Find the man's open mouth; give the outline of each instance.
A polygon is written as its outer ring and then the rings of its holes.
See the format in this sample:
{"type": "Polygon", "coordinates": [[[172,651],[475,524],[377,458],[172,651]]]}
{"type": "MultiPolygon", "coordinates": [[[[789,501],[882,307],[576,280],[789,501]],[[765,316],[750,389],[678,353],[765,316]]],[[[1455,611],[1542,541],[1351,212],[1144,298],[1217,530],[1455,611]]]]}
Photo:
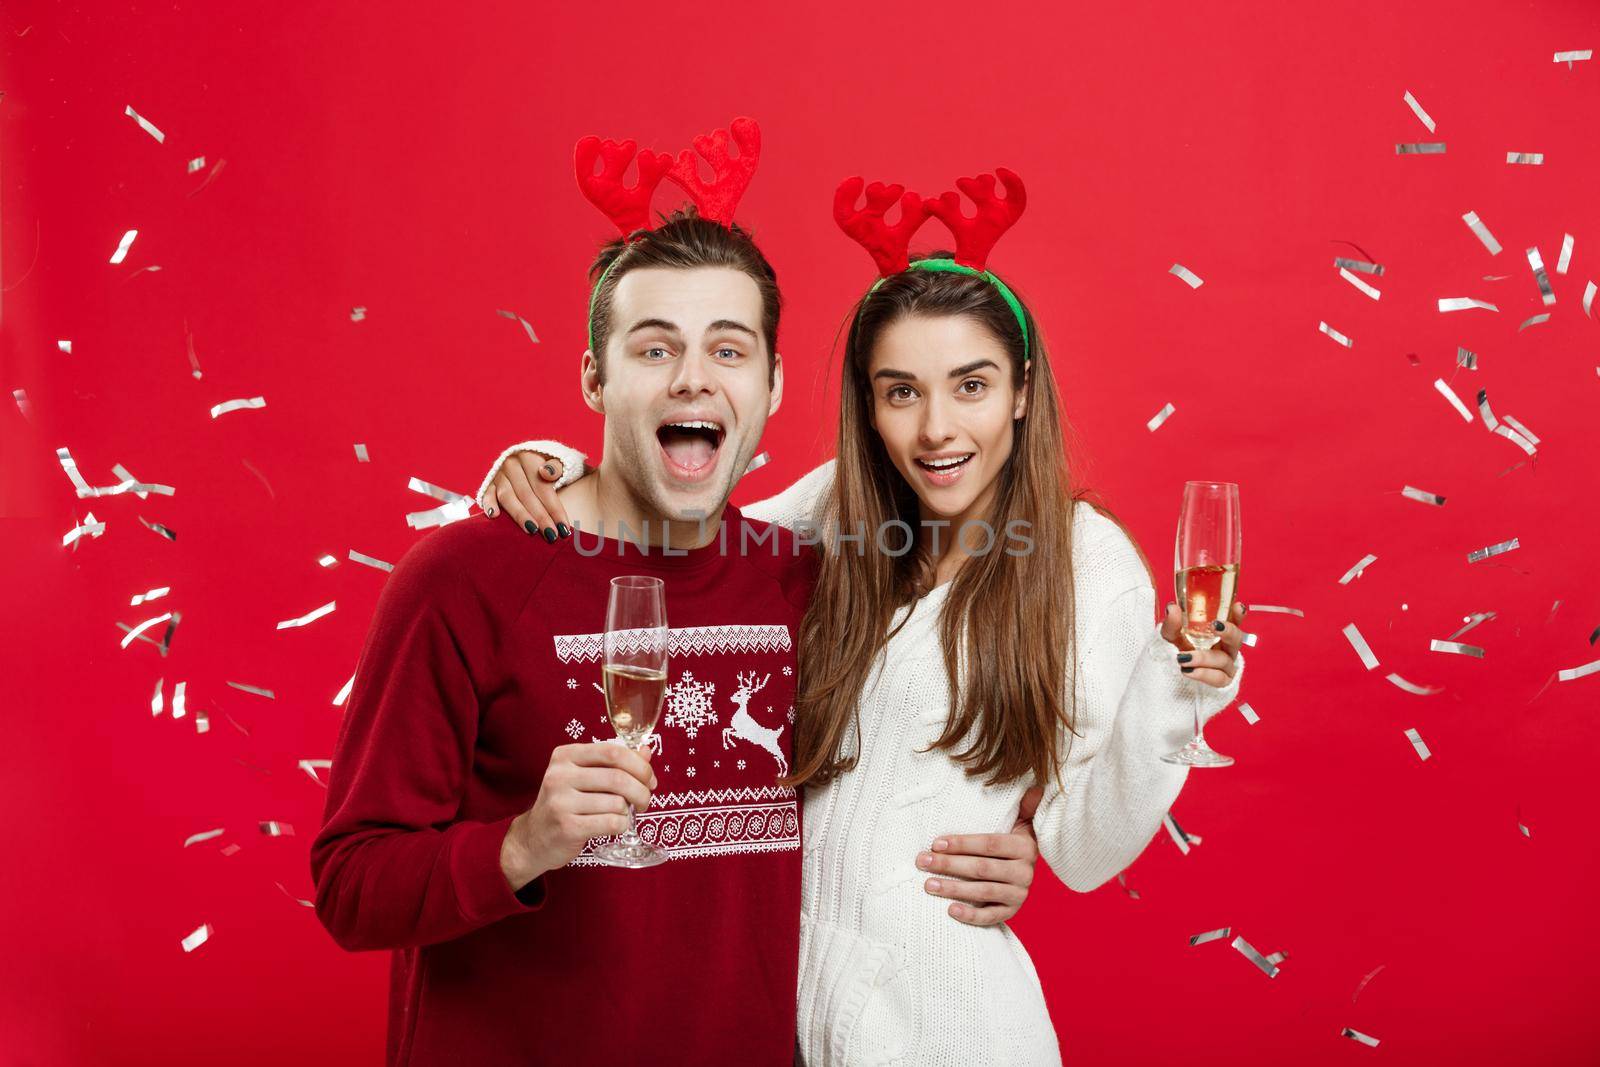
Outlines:
{"type": "Polygon", "coordinates": [[[691,477],[709,471],[715,461],[725,434],[722,423],[712,420],[684,420],[665,423],[657,430],[657,438],[668,461],[682,476],[691,477]]]}

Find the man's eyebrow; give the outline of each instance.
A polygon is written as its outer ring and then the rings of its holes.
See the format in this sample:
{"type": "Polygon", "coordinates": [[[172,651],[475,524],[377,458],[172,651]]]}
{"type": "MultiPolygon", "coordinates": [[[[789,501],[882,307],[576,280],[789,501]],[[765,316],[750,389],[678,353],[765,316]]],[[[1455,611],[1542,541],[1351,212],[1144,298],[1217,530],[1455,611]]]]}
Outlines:
{"type": "Polygon", "coordinates": [[[708,332],[715,332],[725,330],[730,330],[742,332],[754,339],[758,336],[755,330],[740,322],[728,319],[720,319],[712,322],[708,328],[708,332]]]}
{"type": "Polygon", "coordinates": [[[628,335],[647,329],[658,329],[675,334],[681,334],[680,328],[672,322],[658,318],[648,318],[637,321],[627,332],[628,335]]]}

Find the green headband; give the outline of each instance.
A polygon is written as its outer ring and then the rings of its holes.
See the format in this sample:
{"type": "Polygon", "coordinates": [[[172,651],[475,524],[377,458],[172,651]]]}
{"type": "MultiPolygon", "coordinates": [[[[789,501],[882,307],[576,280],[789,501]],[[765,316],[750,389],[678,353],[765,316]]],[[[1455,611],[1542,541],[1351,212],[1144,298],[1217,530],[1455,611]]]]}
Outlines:
{"type": "MultiPolygon", "coordinates": [[[[1000,278],[988,270],[979,270],[959,263],[950,258],[933,258],[914,261],[908,265],[907,270],[915,270],[964,274],[978,277],[993,285],[1013,312],[1019,326],[1024,345],[1024,366],[1031,362],[1029,333],[1024,310],[1020,302],[1000,278]]],[[[869,294],[877,290],[889,276],[879,278],[869,290],[869,294]]]]}
{"type": "Polygon", "coordinates": [[[621,257],[621,252],[607,264],[593,287],[589,304],[589,312],[586,325],[588,346],[592,352],[594,346],[592,328],[595,307],[599,292],[612,268],[621,257]]]}

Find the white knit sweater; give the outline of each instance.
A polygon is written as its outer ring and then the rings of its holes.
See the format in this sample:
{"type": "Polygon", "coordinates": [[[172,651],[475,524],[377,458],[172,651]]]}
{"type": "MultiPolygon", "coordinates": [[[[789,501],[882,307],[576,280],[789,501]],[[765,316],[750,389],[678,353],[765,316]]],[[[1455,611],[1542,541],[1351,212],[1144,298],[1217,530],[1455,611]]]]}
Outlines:
{"type": "MultiPolygon", "coordinates": [[[[861,748],[857,767],[824,786],[806,788],[798,1034],[807,1067],[1042,1065],[1061,1062],[1056,1036],[1032,961],[1008,926],[972,927],[947,916],[948,901],[926,893],[914,858],[942,834],[1007,832],[1015,822],[1027,781],[992,788],[969,776],[943,752],[923,751],[941,733],[951,705],[936,622],[949,582],[895,614],[895,625],[910,614],[867,681],[860,706],[861,748]]],[[[1086,893],[1118,874],[1144,850],[1184,784],[1188,769],[1159,761],[1190,738],[1197,712],[1206,721],[1236,698],[1245,666],[1241,653],[1230,686],[1217,690],[1180,674],[1174,647],[1159,636],[1155,593],[1137,550],[1118,526],[1081,503],[1074,524],[1077,738],[1063,737],[1062,787],[1049,786],[1033,821],[1043,859],[1070,888],[1086,893]]],[[[822,522],[834,471],[831,460],[778,495],[742,509],[751,518],[792,527],[801,521],[822,522]]]]}

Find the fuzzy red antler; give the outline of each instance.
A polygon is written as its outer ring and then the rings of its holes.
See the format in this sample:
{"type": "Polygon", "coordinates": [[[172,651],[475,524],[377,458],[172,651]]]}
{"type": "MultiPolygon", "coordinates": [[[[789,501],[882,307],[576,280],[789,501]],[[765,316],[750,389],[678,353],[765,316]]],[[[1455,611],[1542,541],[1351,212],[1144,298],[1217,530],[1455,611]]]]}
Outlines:
{"type": "Polygon", "coordinates": [[[834,218],[839,227],[868,251],[882,276],[887,276],[907,269],[909,244],[912,236],[928,216],[928,202],[914,192],[907,192],[903,185],[874,182],[865,188],[866,205],[863,209],[855,206],[863,190],[864,178],[857,176],[845,179],[835,191],[834,218]],[[901,220],[892,227],[883,220],[887,212],[897,200],[901,206],[901,220]]]}
{"type": "Polygon", "coordinates": [[[943,220],[957,240],[956,262],[978,270],[985,269],[985,262],[1000,236],[1015,223],[1025,209],[1026,195],[1021,179],[1007,168],[997,168],[996,172],[1007,193],[1003,199],[995,195],[996,176],[984,173],[974,178],[959,178],[956,184],[977,206],[977,215],[971,219],[964,215],[959,194],[952,191],[945,192],[936,200],[927,201],[928,211],[943,220]]]}
{"type": "Polygon", "coordinates": [[[707,135],[698,135],[692,139],[693,149],[682,149],[668,176],[694,199],[701,216],[731,227],[735,210],[752,177],[759,159],[761,143],[759,126],[753,118],[741,117],[731,121],[729,130],[718,129],[707,135]],[[712,166],[713,178],[709,184],[700,178],[696,151],[712,166]],[[732,140],[739,150],[737,158],[729,156],[730,131],[732,140]]]}
{"type": "Polygon", "coordinates": [[[649,206],[656,187],[672,166],[672,156],[647,149],[638,153],[638,180],[630,189],[622,184],[623,176],[636,153],[636,142],[632,139],[617,142],[591,135],[580,139],[575,148],[575,164],[577,181],[585,197],[617,225],[625,237],[637,230],[649,227],[649,206]],[[604,161],[600,174],[595,173],[596,161],[604,161]]]}

